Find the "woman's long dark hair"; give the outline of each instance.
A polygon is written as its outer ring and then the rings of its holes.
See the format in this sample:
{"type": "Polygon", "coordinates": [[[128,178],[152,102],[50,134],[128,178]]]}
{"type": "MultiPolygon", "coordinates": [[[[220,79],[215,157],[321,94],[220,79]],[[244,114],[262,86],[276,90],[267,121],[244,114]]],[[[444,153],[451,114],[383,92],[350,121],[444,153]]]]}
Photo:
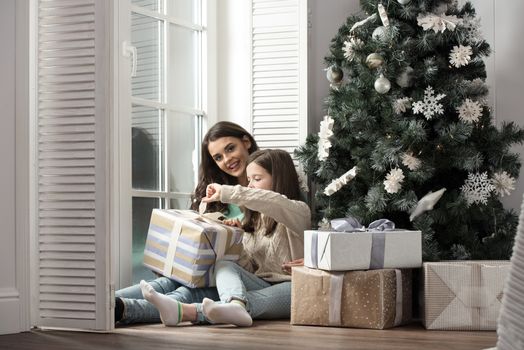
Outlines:
{"type": "MultiPolygon", "coordinates": [[[[201,163],[199,169],[199,180],[194,192],[191,197],[191,209],[197,210],[202,198],[206,196],[206,189],[208,184],[213,183],[228,185],[234,185],[238,184],[238,178],[230,175],[222,171],[218,166],[210,154],[208,149],[209,143],[217,140],[223,137],[234,137],[241,140],[246,136],[252,144],[248,150],[249,155],[258,149],[258,145],[252,135],[239,125],[228,121],[221,121],[213,125],[208,131],[204,137],[201,147],[201,163]]],[[[218,202],[208,203],[207,211],[212,212],[220,212],[227,213],[228,205],[218,202]]]]}
{"type": "MultiPolygon", "coordinates": [[[[278,149],[266,149],[253,152],[248,159],[247,164],[253,162],[265,169],[272,177],[272,191],[277,192],[292,200],[300,200],[300,190],[298,176],[292,159],[288,152],[278,149]]],[[[244,222],[244,230],[247,232],[254,232],[264,227],[266,236],[272,236],[278,222],[266,216],[263,220],[259,212],[248,210],[244,222]]]]}

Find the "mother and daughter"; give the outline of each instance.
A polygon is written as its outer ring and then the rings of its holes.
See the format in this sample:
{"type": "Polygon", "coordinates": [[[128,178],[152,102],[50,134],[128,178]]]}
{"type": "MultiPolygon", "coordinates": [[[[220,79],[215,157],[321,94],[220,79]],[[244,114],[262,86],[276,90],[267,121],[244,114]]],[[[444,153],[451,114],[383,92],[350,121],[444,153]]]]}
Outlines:
{"type": "Polygon", "coordinates": [[[216,287],[198,288],[189,288],[167,277],[163,277],[116,291],[115,321],[122,324],[162,321],[167,326],[172,326],[184,321],[190,321],[196,324],[208,323],[217,324],[225,323],[240,326],[250,326],[253,319],[269,319],[288,318],[290,314],[291,288],[289,269],[284,270],[291,262],[303,258],[303,232],[310,227],[310,210],[306,203],[299,200],[300,196],[298,177],[292,160],[287,152],[280,150],[259,150],[254,138],[243,128],[231,122],[219,122],[209,129],[202,142],[202,160],[199,172],[199,182],[193,195],[191,209],[197,210],[201,201],[207,203],[207,210],[212,212],[221,211],[225,217],[224,223],[241,227],[246,231],[243,238],[243,251],[238,262],[218,261],[215,266],[216,287]]]}

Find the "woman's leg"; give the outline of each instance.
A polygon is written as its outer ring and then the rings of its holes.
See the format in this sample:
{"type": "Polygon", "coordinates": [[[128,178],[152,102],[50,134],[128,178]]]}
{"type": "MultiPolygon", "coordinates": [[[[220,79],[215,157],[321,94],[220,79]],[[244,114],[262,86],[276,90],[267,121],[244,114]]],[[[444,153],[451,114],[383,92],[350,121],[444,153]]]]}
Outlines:
{"type": "MultiPolygon", "coordinates": [[[[115,293],[116,297],[121,299],[124,307],[122,318],[118,320],[119,324],[146,323],[154,323],[161,322],[160,314],[157,308],[143,297],[142,291],[139,284],[120,290],[115,293]]],[[[153,290],[174,300],[189,304],[191,303],[200,302],[205,298],[209,298],[213,300],[219,300],[218,294],[216,288],[212,287],[206,288],[190,288],[183,286],[179,283],[168,278],[163,277],[149,282],[153,290]]],[[[200,304],[197,308],[197,322],[205,323],[205,318],[202,313],[200,304]]]]}

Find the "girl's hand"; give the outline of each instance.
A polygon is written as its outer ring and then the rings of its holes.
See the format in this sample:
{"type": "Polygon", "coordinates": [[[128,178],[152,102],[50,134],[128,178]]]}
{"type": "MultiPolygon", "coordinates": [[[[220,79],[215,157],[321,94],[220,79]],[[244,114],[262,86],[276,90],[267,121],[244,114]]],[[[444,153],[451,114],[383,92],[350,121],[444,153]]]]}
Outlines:
{"type": "Polygon", "coordinates": [[[302,258],[300,259],[298,259],[283,263],[282,266],[282,270],[287,273],[290,274],[291,274],[291,268],[294,266],[303,266],[304,264],[304,259],[302,258]]]}
{"type": "Polygon", "coordinates": [[[225,225],[241,228],[242,228],[242,225],[239,219],[227,219],[223,220],[223,222],[225,225]]]}
{"type": "Polygon", "coordinates": [[[222,186],[221,185],[216,183],[212,183],[207,186],[206,191],[206,197],[202,198],[202,202],[206,202],[207,203],[211,202],[220,201],[221,190],[222,186]]]}

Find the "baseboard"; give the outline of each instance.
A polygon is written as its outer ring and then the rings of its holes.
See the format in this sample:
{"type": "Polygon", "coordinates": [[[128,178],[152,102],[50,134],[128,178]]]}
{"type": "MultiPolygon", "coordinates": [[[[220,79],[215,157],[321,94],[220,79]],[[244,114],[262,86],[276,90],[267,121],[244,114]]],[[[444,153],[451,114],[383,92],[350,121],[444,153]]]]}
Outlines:
{"type": "Polygon", "coordinates": [[[22,332],[20,318],[20,296],[17,290],[13,288],[0,288],[0,334],[6,334],[17,333],[22,332]]]}

